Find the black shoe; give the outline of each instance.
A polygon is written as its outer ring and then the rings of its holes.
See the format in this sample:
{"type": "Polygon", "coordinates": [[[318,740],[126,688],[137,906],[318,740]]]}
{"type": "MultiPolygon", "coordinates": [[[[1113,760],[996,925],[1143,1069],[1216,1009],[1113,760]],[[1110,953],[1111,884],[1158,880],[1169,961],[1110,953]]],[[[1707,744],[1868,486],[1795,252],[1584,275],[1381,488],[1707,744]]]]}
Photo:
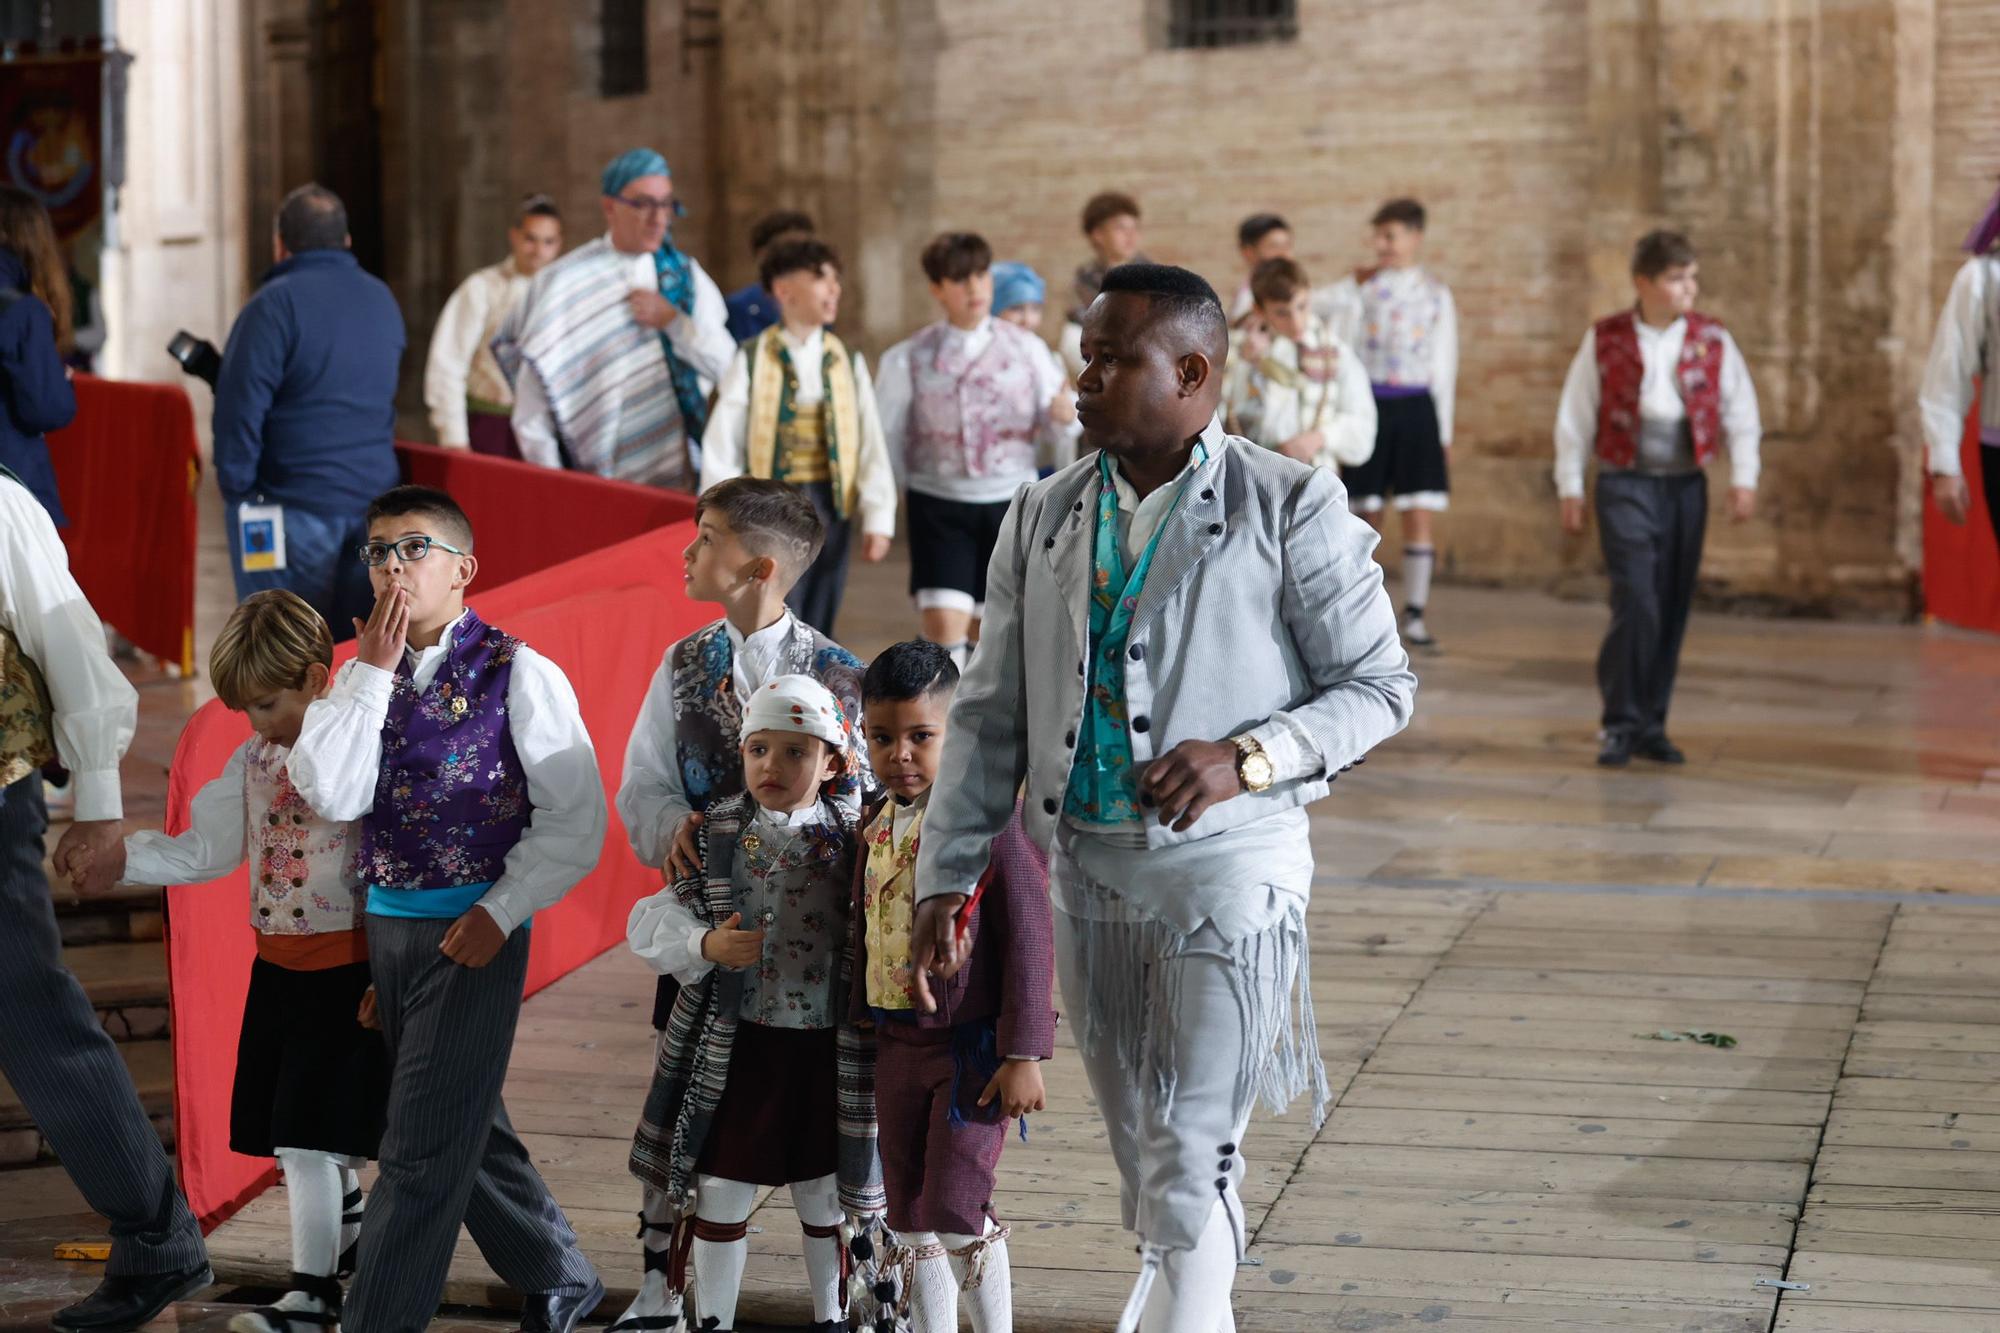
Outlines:
{"type": "Polygon", "coordinates": [[[59,1333],[110,1333],[137,1328],[153,1320],[170,1305],[214,1286],[213,1274],[206,1260],[192,1267],[163,1274],[105,1277],[90,1296],[53,1314],[49,1325],[59,1333]]]}
{"type": "Polygon", "coordinates": [[[606,1295],[601,1281],[594,1280],[588,1289],[576,1292],[536,1293],[525,1296],[520,1321],[520,1333],[572,1333],[578,1323],[593,1311],[606,1295]]]}
{"type": "Polygon", "coordinates": [[[1681,765],[1686,763],[1686,757],[1683,751],[1670,742],[1664,735],[1660,734],[1640,740],[1636,747],[1636,751],[1640,756],[1662,764],[1681,765]]]}
{"type": "Polygon", "coordinates": [[[1609,732],[1603,736],[1601,746],[1596,762],[1599,766],[1623,768],[1629,764],[1633,748],[1631,738],[1622,732],[1609,732]]]}

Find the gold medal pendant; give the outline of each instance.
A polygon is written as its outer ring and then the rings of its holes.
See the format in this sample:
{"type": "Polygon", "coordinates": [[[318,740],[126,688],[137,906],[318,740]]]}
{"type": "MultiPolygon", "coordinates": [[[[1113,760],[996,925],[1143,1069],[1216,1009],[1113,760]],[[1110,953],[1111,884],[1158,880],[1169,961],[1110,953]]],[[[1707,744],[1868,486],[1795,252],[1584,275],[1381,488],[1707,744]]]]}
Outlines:
{"type": "Polygon", "coordinates": [[[464,695],[460,694],[453,696],[450,702],[450,709],[454,716],[462,716],[467,713],[469,705],[464,695]]]}

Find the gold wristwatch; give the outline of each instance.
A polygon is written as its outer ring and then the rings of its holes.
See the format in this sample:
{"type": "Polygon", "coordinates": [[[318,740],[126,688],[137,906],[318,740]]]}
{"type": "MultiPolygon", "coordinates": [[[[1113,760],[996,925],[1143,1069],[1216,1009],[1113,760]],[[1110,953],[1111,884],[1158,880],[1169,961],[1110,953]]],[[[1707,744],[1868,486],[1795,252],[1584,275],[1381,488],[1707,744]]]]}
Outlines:
{"type": "Polygon", "coordinates": [[[1237,772],[1244,789],[1251,793],[1260,793],[1268,790],[1274,783],[1275,771],[1269,756],[1258,741],[1248,734],[1231,739],[1238,752],[1237,772]]]}

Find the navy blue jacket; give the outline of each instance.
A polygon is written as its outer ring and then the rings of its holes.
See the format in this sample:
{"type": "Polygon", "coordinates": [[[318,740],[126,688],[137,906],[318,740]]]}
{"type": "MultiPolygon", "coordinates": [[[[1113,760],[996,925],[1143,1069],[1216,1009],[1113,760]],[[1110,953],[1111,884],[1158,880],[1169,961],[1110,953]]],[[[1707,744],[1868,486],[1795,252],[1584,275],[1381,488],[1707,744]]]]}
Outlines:
{"type": "Polygon", "coordinates": [[[753,283],[725,297],[728,332],[740,344],[746,342],[777,322],[781,316],[777,300],[759,284],[753,283]]]}
{"type": "Polygon", "coordinates": [[[21,295],[0,300],[0,394],[0,465],[13,472],[44,506],[58,525],[66,524],[44,433],[69,425],[76,412],[76,399],[55,341],[53,315],[47,306],[29,292],[25,266],[14,252],[0,248],[0,287],[21,295]]]}
{"type": "Polygon", "coordinates": [[[214,413],[214,465],[221,493],[229,504],[256,498],[330,516],[359,515],[372,499],[401,480],[393,446],[398,367],[407,338],[399,308],[385,283],[362,270],[351,251],[326,249],[297,254],[275,265],[236,321],[223,354],[214,413]]]}

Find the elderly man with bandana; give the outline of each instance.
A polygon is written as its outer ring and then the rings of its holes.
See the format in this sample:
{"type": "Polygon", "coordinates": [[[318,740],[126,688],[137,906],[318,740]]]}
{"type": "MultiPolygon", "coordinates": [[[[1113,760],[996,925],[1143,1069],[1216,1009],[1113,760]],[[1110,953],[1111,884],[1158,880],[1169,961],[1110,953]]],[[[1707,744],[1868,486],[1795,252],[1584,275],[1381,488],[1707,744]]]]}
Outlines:
{"type": "Polygon", "coordinates": [[[696,261],[673,244],[671,222],[681,211],[666,159],[650,148],[635,148],[610,161],[601,177],[606,233],[543,269],[493,342],[493,352],[516,389],[512,423],[525,460],[551,467],[567,466],[601,476],[671,488],[694,489],[697,472],[690,450],[699,446],[709,391],[735,352],[722,292],[696,261]]]}

